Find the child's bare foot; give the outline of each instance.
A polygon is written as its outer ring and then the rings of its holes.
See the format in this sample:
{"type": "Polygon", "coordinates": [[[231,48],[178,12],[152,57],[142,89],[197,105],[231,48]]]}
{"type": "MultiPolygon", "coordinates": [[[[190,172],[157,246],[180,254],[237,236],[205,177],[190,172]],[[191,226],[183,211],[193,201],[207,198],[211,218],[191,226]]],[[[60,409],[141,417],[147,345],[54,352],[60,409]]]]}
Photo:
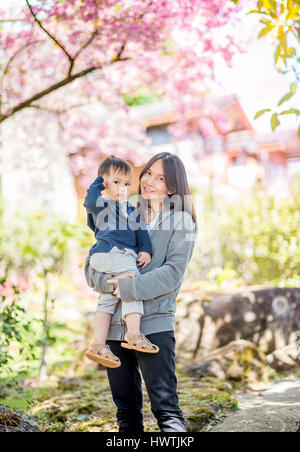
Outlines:
{"type": "Polygon", "coordinates": [[[90,348],[86,353],[87,358],[100,364],[106,367],[113,368],[115,368],[120,367],[121,363],[119,358],[112,353],[109,346],[105,344],[97,343],[94,342],[90,347],[90,348]]]}
{"type": "Polygon", "coordinates": [[[149,353],[154,354],[159,352],[159,347],[151,343],[142,333],[134,334],[133,334],[126,332],[125,336],[125,340],[126,342],[121,343],[121,347],[138,351],[146,353],[149,353]]]}

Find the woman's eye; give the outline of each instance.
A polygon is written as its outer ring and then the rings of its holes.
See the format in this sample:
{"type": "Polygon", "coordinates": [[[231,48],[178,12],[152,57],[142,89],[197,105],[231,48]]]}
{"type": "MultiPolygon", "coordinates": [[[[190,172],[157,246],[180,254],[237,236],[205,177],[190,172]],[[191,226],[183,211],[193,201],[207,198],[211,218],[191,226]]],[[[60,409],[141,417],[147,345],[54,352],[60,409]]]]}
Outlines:
{"type": "Polygon", "coordinates": [[[120,183],[118,181],[114,181],[115,185],[116,184],[120,183]]]}
{"type": "Polygon", "coordinates": [[[130,187],[128,186],[132,185],[130,183],[126,183],[126,186],[130,187]]]}

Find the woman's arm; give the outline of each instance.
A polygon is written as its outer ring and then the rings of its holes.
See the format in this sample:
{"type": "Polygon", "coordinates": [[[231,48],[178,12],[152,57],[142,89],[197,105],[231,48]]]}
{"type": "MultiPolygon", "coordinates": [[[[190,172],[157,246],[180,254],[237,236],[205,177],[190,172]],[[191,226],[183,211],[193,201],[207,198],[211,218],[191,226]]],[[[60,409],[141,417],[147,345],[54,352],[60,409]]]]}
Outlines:
{"type": "Polygon", "coordinates": [[[141,300],[146,301],[155,298],[172,291],[178,286],[184,275],[185,271],[193,252],[195,241],[194,222],[189,214],[184,213],[180,215],[177,214],[177,219],[173,233],[169,242],[166,258],[164,265],[158,268],[138,276],[132,279],[118,279],[118,284],[120,296],[123,301],[128,301],[141,300]],[[181,225],[180,229],[179,221],[181,225]]]}
{"type": "Polygon", "coordinates": [[[87,213],[98,213],[104,208],[104,204],[101,197],[102,197],[102,193],[101,193],[105,188],[104,184],[103,186],[103,181],[104,181],[103,177],[99,176],[95,180],[90,186],[87,191],[87,194],[85,199],[84,204],[83,204],[87,211],[87,213]],[[100,201],[99,199],[100,196],[100,201]]]}

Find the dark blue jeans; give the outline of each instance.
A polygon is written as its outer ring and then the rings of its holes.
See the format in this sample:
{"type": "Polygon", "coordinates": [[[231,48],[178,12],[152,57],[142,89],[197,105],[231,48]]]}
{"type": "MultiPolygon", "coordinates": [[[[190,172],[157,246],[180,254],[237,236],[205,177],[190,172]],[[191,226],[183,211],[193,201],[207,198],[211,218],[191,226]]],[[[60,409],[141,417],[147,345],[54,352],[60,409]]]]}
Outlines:
{"type": "Polygon", "coordinates": [[[162,432],[187,432],[182,413],[178,406],[177,385],[177,379],[175,373],[175,339],[173,331],[149,334],[147,338],[154,344],[159,346],[160,350],[158,354],[148,354],[122,348],[119,341],[106,341],[113,353],[121,359],[121,367],[114,369],[107,368],[107,373],[114,403],[117,407],[117,420],[119,427],[119,432],[131,432],[139,433],[144,431],[142,407],[143,403],[141,379],[142,374],[147,390],[151,404],[151,409],[157,420],[158,426],[162,432]]]}

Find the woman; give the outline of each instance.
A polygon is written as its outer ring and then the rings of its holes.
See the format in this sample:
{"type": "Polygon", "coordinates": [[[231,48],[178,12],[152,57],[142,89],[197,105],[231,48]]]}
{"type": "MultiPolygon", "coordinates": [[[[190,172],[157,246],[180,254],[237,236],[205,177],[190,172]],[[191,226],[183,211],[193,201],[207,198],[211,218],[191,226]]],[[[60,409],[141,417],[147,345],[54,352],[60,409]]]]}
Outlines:
{"type": "Polygon", "coordinates": [[[178,404],[177,383],[175,372],[175,340],[174,333],[176,300],[186,268],[191,258],[195,243],[196,225],[196,218],[188,185],[184,165],[178,157],[170,153],[165,152],[156,155],[147,163],[140,176],[139,193],[143,202],[137,206],[145,205],[145,215],[152,244],[153,252],[151,263],[136,277],[130,274],[123,274],[115,277],[98,273],[92,270],[87,259],[85,267],[86,277],[93,287],[107,293],[112,292],[113,285],[114,294],[120,297],[122,301],[144,300],[144,314],[141,320],[141,331],[151,342],[159,347],[159,353],[150,355],[122,348],[120,344],[124,340],[125,326],[121,316],[120,303],[112,319],[107,342],[113,353],[120,358],[122,365],[116,369],[106,368],[113,399],[117,407],[117,420],[120,432],[143,432],[142,391],[140,369],[149,395],[152,411],[162,432],[187,432],[183,416],[178,404]]]}

